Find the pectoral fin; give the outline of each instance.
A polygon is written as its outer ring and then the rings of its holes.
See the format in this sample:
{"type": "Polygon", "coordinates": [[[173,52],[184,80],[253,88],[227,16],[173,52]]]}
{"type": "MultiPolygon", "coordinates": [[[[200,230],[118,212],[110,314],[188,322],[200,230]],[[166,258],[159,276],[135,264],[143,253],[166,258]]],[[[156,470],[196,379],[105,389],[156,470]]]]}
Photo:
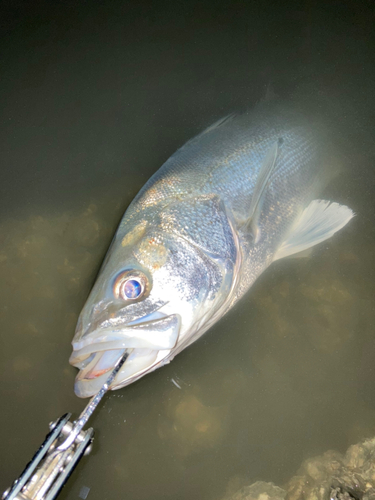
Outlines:
{"type": "Polygon", "coordinates": [[[260,240],[260,231],[258,222],[265,191],[270,177],[275,168],[276,163],[279,152],[279,148],[283,141],[281,137],[271,148],[265,157],[259,172],[251,201],[248,218],[245,224],[249,227],[253,235],[255,244],[260,240]]]}
{"type": "Polygon", "coordinates": [[[321,200],[313,200],[303,212],[301,216],[294,225],[288,237],[282,244],[274,256],[274,261],[294,254],[305,250],[329,238],[348,223],[355,213],[349,208],[343,205],[333,202],[321,200]]]}

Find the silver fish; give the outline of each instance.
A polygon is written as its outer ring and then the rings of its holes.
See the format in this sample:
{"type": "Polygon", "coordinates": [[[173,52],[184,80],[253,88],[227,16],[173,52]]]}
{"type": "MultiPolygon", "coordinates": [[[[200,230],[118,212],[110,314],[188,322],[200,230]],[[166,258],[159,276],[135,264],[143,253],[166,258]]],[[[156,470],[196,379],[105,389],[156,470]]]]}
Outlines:
{"type": "Polygon", "coordinates": [[[75,391],[79,397],[89,397],[99,390],[119,357],[127,350],[130,355],[110,388],[119,389],[169,362],[180,352],[196,340],[227,312],[248,290],[260,274],[275,260],[303,251],[329,238],[355,215],[348,207],[314,198],[329,178],[331,166],[336,162],[334,152],[327,142],[324,130],[308,123],[296,113],[278,106],[261,106],[252,113],[225,117],[188,142],[169,158],[145,185],[128,208],[120,224],[97,279],[78,321],[70,363],[81,369],[76,378],[75,391]]]}

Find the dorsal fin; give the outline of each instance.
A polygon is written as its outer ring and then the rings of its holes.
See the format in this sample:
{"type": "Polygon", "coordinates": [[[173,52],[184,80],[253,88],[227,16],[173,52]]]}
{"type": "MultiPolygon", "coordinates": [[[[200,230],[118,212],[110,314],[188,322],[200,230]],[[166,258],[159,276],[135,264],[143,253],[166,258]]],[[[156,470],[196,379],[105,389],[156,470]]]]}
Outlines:
{"type": "Polygon", "coordinates": [[[190,146],[200,138],[205,135],[220,127],[231,120],[236,116],[236,113],[231,113],[221,118],[193,137],[189,140],[182,146],[179,149],[175,154],[180,151],[190,146]]]}
{"type": "Polygon", "coordinates": [[[195,137],[198,137],[207,133],[221,126],[225,123],[229,121],[235,117],[236,115],[235,113],[231,113],[226,116],[218,120],[204,130],[197,136],[195,137]]]}

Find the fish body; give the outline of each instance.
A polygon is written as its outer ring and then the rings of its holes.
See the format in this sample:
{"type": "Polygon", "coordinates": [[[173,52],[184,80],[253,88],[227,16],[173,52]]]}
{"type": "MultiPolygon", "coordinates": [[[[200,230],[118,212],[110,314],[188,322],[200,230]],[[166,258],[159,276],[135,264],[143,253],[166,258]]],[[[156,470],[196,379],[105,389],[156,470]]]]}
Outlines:
{"type": "Polygon", "coordinates": [[[173,154],[145,185],[128,208],[121,222],[94,286],[80,316],[73,344],[72,364],[80,368],[75,387],[78,396],[87,397],[98,391],[121,354],[127,349],[129,356],[111,388],[115,389],[125,386],[166,363],[200,336],[226,313],[248,290],[260,274],[275,260],[304,250],[330,237],[353,217],[353,212],[347,207],[314,199],[329,178],[335,162],[335,154],[325,137],[324,130],[310,125],[295,112],[279,107],[264,106],[251,113],[226,117],[191,140],[173,154]]]}

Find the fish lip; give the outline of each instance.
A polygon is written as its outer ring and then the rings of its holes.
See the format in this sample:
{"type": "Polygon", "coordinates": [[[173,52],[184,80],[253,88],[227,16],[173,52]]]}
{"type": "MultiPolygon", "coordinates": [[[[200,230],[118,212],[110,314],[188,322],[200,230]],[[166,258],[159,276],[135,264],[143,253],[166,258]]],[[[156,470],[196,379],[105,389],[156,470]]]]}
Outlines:
{"type": "Polygon", "coordinates": [[[79,365],[93,354],[100,352],[104,352],[110,350],[115,350],[124,349],[126,348],[121,346],[115,341],[111,342],[99,342],[86,347],[87,349],[84,348],[79,350],[74,349],[69,359],[69,363],[74,366],[82,370],[82,369],[79,365]],[[90,349],[87,348],[90,347],[90,349]]]}
{"type": "MultiPolygon", "coordinates": [[[[114,390],[122,388],[132,383],[141,378],[149,372],[164,364],[169,362],[171,350],[167,350],[158,352],[154,361],[150,365],[135,372],[120,381],[117,379],[121,372],[117,376],[110,386],[110,390],[114,390]]],[[[87,398],[96,395],[103,386],[110,375],[108,372],[93,379],[80,379],[78,374],[75,381],[74,390],[76,395],[81,398],[87,398]]]]}
{"type": "Polygon", "coordinates": [[[94,352],[107,350],[133,348],[143,348],[157,350],[170,349],[177,343],[181,327],[181,317],[177,314],[165,315],[159,314],[159,318],[148,320],[121,324],[114,327],[98,328],[87,337],[76,342],[72,341],[73,349],[69,362],[76,366],[94,352]],[[152,333],[150,337],[150,330],[152,333]]]}
{"type": "Polygon", "coordinates": [[[75,390],[78,397],[88,397],[97,393],[108,378],[112,369],[109,365],[103,374],[92,377],[92,372],[96,364],[100,363],[101,356],[97,357],[99,353],[103,355],[108,351],[119,351],[119,357],[124,350],[128,349],[130,353],[135,352],[137,359],[145,359],[143,352],[149,351],[151,357],[149,365],[146,359],[146,364],[139,367],[137,361],[129,366],[128,359],[124,364],[124,368],[127,363],[129,372],[123,380],[116,378],[110,389],[123,386],[153,370],[154,365],[161,362],[159,358],[164,359],[177,343],[181,330],[181,318],[179,314],[163,315],[157,319],[141,321],[123,324],[121,329],[116,325],[114,333],[107,330],[104,335],[98,327],[88,338],[73,343],[73,351],[68,362],[80,370],[76,377],[75,390]],[[136,347],[128,344],[132,342],[131,334],[129,337],[129,333],[134,332],[134,338],[136,343],[140,337],[141,345],[136,347]],[[148,346],[148,336],[151,340],[148,346]],[[95,364],[91,365],[95,358],[95,364]],[[154,331],[154,342],[152,339],[154,331]],[[131,372],[133,366],[135,371],[131,372]]]}
{"type": "MultiPolygon", "coordinates": [[[[108,309],[111,305],[115,305],[114,300],[102,303],[101,304],[101,312],[97,314],[98,318],[93,320],[90,320],[86,326],[83,325],[82,314],[80,315],[73,340],[73,344],[83,339],[90,338],[98,330],[111,326],[110,321],[108,321],[108,309]]],[[[129,326],[139,322],[148,321],[147,318],[157,315],[161,317],[167,315],[159,310],[168,304],[168,302],[160,302],[147,305],[146,309],[148,309],[146,313],[142,316],[138,316],[131,308],[137,305],[137,302],[124,306],[120,300],[122,305],[116,312],[119,321],[118,326],[127,324],[129,326]]]]}

